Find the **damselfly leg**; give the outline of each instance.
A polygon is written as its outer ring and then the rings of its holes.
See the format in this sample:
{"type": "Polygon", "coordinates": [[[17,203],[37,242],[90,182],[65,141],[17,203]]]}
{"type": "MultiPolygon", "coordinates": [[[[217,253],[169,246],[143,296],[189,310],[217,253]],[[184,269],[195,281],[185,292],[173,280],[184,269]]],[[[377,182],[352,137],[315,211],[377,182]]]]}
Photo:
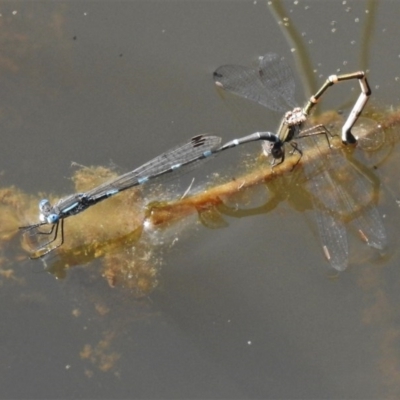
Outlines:
{"type": "Polygon", "coordinates": [[[357,79],[359,82],[361,90],[360,96],[354,105],[345,123],[342,128],[342,142],[345,143],[353,144],[357,142],[357,138],[352,135],[351,130],[365,106],[371,93],[371,89],[370,88],[364,72],[360,71],[358,72],[340,75],[331,75],[317,92],[317,93],[312,96],[304,107],[303,110],[306,115],[308,115],[313,107],[317,104],[324,93],[329,87],[339,82],[357,79]]]}
{"type": "Polygon", "coordinates": [[[31,237],[39,238],[42,237],[52,237],[43,243],[44,242],[39,241],[39,244],[35,246],[35,253],[30,256],[31,259],[35,259],[40,258],[62,245],[64,241],[64,220],[62,219],[56,223],[51,225],[50,229],[46,231],[46,230],[41,229],[49,224],[41,224],[25,227],[19,228],[31,237]],[[59,237],[60,239],[58,243],[54,244],[59,237]]]}

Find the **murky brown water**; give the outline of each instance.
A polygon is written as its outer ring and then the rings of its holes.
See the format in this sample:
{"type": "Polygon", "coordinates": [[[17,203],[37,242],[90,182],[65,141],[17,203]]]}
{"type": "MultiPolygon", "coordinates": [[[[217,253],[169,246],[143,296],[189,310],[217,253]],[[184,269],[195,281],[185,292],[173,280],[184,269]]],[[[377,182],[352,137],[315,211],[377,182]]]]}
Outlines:
{"type": "MultiPolygon", "coordinates": [[[[334,279],[328,271],[311,216],[284,199],[269,211],[242,218],[224,217],[229,226],[211,230],[198,223],[196,214],[168,230],[146,232],[147,247],[124,246],[122,259],[136,264],[134,282],[145,292],[156,286],[147,297],[137,298],[138,291],[112,284],[115,278],[112,266],[122,263],[110,242],[103,249],[109,255],[68,271],[63,264],[57,276],[43,271],[43,263],[26,260],[18,237],[2,246],[0,315],[2,319],[0,393],[1,398],[344,398],[398,398],[400,393],[398,304],[399,258],[397,247],[399,220],[398,148],[394,148],[373,173],[382,184],[379,205],[390,239],[388,254],[382,258],[351,236],[350,267],[334,279]]],[[[192,136],[206,132],[222,136],[225,141],[260,129],[274,130],[280,118],[252,104],[218,96],[211,74],[221,64],[254,65],[258,56],[271,51],[285,56],[296,70],[298,82],[297,98],[300,103],[332,73],[366,69],[373,92],[371,103],[383,107],[398,106],[400,84],[398,38],[399,3],[359,1],[298,1],[282,2],[285,19],[280,26],[273,14],[281,12],[264,1],[221,2],[190,1],[82,2],[4,2],[0,4],[1,44],[0,67],[2,139],[0,166],[3,188],[12,185],[36,198],[25,202],[34,205],[39,192],[52,193],[55,198],[73,191],[71,161],[88,166],[116,164],[125,172],[192,136]]],[[[336,85],[324,98],[321,109],[347,109],[359,91],[357,86],[336,85]]],[[[195,172],[199,188],[214,171],[226,176],[238,161],[238,152],[231,152],[195,172]]],[[[99,240],[90,225],[110,217],[107,206],[87,217],[75,216],[81,235],[91,242],[99,240]]],[[[261,205],[267,194],[263,186],[252,193],[253,206],[261,205]]],[[[257,155],[257,144],[241,151],[240,160],[248,160],[247,152],[257,155]]],[[[125,221],[117,220],[114,234],[124,234],[125,221]]],[[[89,260],[75,257],[76,265],[89,260]]],[[[163,190],[180,191],[167,184],[163,190]]]]}

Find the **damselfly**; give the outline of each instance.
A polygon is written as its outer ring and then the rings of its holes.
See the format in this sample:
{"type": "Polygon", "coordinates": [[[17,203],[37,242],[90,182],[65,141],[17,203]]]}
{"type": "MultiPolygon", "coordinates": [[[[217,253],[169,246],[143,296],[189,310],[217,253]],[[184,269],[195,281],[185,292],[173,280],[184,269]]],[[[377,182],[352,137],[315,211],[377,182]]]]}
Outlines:
{"type": "Polygon", "coordinates": [[[39,203],[39,223],[18,228],[38,235],[46,235],[50,238],[36,249],[39,254],[30,258],[37,258],[42,257],[63,244],[64,240],[64,220],[69,217],[80,213],[88,208],[129,188],[144,184],[158,177],[173,173],[215,155],[224,150],[246,143],[258,140],[275,141],[275,134],[268,132],[250,134],[242,138],[230,141],[221,146],[221,138],[216,136],[197,135],[188,142],[172,149],[162,154],[134,170],[98,186],[91,190],[83,193],[76,193],[60,199],[54,206],[46,199],[42,199],[39,203]],[[45,226],[49,226],[49,230],[41,230],[45,226]]]}
{"type": "MultiPolygon", "coordinates": [[[[234,65],[226,65],[218,68],[213,75],[216,85],[228,91],[258,103],[274,111],[284,111],[290,109],[284,116],[277,132],[275,143],[270,139],[262,144],[265,155],[271,154],[274,161],[278,159],[283,162],[285,154],[284,146],[288,141],[294,150],[302,156],[302,151],[293,140],[307,137],[306,142],[311,141],[311,146],[317,149],[320,144],[315,135],[324,134],[329,144],[329,132],[322,124],[304,130],[304,126],[311,110],[328,88],[338,82],[354,79],[358,79],[361,89],[361,93],[343,127],[341,138],[344,143],[356,143],[357,139],[352,135],[351,130],[362,111],[371,93],[365,74],[361,72],[329,77],[322,87],[309,99],[303,108],[295,107],[294,94],[295,85],[292,71],[286,61],[275,54],[270,53],[261,58],[258,70],[234,65]]],[[[313,196],[313,200],[317,224],[325,256],[333,267],[338,270],[344,270],[348,263],[348,243],[345,222],[350,219],[364,241],[372,247],[383,249],[386,244],[386,233],[380,215],[373,202],[366,204],[365,199],[370,198],[365,180],[344,157],[339,149],[330,149],[328,156],[314,157],[305,164],[305,171],[308,178],[307,186],[313,196]],[[349,188],[336,184],[335,177],[344,166],[354,181],[349,188]],[[352,211],[357,211],[353,216],[352,211]]]]}
{"type": "Polygon", "coordinates": [[[307,102],[303,108],[295,107],[294,95],[295,83],[291,69],[284,59],[273,53],[269,53],[260,59],[259,70],[235,65],[225,65],[218,68],[213,75],[216,85],[228,91],[258,103],[272,110],[280,112],[286,112],[277,131],[275,143],[268,142],[263,144],[263,150],[266,155],[271,154],[274,160],[280,159],[283,163],[285,155],[284,144],[289,141],[294,150],[298,152],[301,158],[302,152],[293,139],[311,136],[318,134],[325,134],[329,145],[328,132],[324,126],[320,125],[315,126],[310,129],[304,129],[304,124],[313,108],[327,89],[334,84],[343,81],[354,79],[360,80],[361,93],[346,121],[342,128],[342,142],[347,143],[356,143],[356,138],[351,134],[351,129],[357,120],[367,102],[371,92],[364,71],[341,75],[331,75],[317,92],[307,102]]]}

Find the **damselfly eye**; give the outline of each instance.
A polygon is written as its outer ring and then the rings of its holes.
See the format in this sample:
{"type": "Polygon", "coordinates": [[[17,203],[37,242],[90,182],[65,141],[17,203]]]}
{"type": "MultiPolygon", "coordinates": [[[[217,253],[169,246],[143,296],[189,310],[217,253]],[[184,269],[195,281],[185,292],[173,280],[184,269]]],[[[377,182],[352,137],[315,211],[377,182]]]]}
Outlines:
{"type": "Polygon", "coordinates": [[[46,219],[48,223],[53,224],[57,222],[58,222],[59,218],[60,217],[56,214],[50,214],[46,219]]]}
{"type": "Polygon", "coordinates": [[[283,157],[283,150],[281,146],[275,146],[273,147],[272,148],[271,153],[273,157],[273,158],[278,159],[283,157]]]}
{"type": "Polygon", "coordinates": [[[271,154],[274,146],[274,143],[269,141],[263,141],[262,144],[263,153],[267,156],[271,154]]]}
{"type": "Polygon", "coordinates": [[[39,203],[39,209],[41,212],[45,212],[45,211],[50,209],[51,207],[49,200],[45,199],[42,199],[39,203]]]}

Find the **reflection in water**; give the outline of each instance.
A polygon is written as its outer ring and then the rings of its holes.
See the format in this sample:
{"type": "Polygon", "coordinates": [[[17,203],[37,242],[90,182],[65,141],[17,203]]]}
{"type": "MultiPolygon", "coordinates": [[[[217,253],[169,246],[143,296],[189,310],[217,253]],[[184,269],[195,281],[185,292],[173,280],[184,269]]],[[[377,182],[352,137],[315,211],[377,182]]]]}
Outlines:
{"type": "MultiPolygon", "coordinates": [[[[303,91],[307,93],[312,93],[316,91],[317,87],[316,76],[314,72],[315,65],[312,63],[310,53],[311,48],[305,39],[305,32],[300,33],[300,28],[296,26],[296,20],[289,10],[290,5],[281,0],[267,1],[268,8],[285,37],[289,49],[291,49],[296,61],[296,70],[303,83],[303,91]]],[[[360,47],[359,64],[361,69],[365,71],[369,67],[371,47],[375,32],[374,29],[376,21],[378,9],[378,3],[374,0],[369,0],[366,2],[365,15],[363,21],[363,29],[361,35],[363,39],[360,47]]],[[[342,105],[341,108],[347,108],[351,102],[342,105]]],[[[336,25],[335,20],[330,23],[336,25]]],[[[345,1],[341,4],[345,6],[345,1]]]]}
{"type": "MultiPolygon", "coordinates": [[[[59,278],[63,278],[71,267],[82,265],[87,265],[92,274],[99,274],[97,266],[91,262],[96,259],[101,262],[101,274],[111,287],[118,286],[127,288],[129,293],[139,297],[150,293],[157,285],[158,273],[162,260],[163,241],[171,243],[167,235],[173,230],[175,238],[179,235],[180,221],[194,221],[185,217],[198,215],[201,222],[211,228],[226,227],[224,216],[243,217],[260,213],[268,213],[283,201],[287,201],[298,211],[302,212],[313,209],[315,203],[308,189],[308,180],[300,166],[291,173],[291,169],[299,157],[295,155],[287,158],[286,162],[276,167],[273,172],[265,159],[258,159],[248,166],[248,171],[234,180],[221,184],[217,184],[202,192],[169,202],[149,203],[148,198],[170,198],[176,191],[168,192],[170,186],[156,184],[151,187],[151,196],[147,196],[140,188],[122,193],[106,202],[97,205],[71,220],[65,245],[45,260],[47,270],[59,278]],[[260,188],[268,187],[269,199],[264,206],[256,208],[241,208],[244,202],[257,195],[260,188]]],[[[12,270],[7,267],[11,260],[7,259],[8,243],[20,241],[17,229],[21,222],[35,218],[39,196],[30,196],[13,187],[0,189],[0,242],[3,252],[1,275],[4,279],[18,280],[12,270]]],[[[124,330],[125,325],[134,318],[143,318],[132,314],[130,307],[127,313],[116,314],[131,316],[116,321],[117,325],[102,333],[97,342],[84,344],[79,353],[82,360],[89,364],[84,373],[89,377],[93,376],[95,369],[105,372],[114,370],[120,354],[115,351],[112,344],[124,330]]],[[[366,294],[371,297],[372,306],[364,311],[363,322],[368,325],[380,323],[385,314],[389,320],[393,317],[387,296],[379,284],[379,270],[374,266],[358,276],[366,294]]],[[[398,358],[392,351],[400,336],[398,331],[392,329],[385,332],[382,344],[380,366],[395,393],[396,387],[398,358]]],[[[397,141],[396,130],[400,123],[400,111],[387,114],[374,114],[374,118],[380,122],[378,136],[385,132],[385,143],[380,147],[375,145],[367,158],[375,154],[387,154],[397,141]]],[[[73,178],[76,191],[83,191],[113,177],[115,173],[105,168],[79,168],[73,178]]],[[[104,298],[99,297],[90,301],[96,306],[96,313],[101,317],[111,312],[104,298]]],[[[361,213],[375,204],[379,185],[378,179],[369,198],[356,213],[361,213]]],[[[370,143],[377,132],[373,129],[365,132],[359,147],[364,143],[370,143]]],[[[323,145],[322,153],[308,148],[308,157],[325,157],[323,151],[332,151],[323,145]]],[[[355,154],[346,154],[347,158],[361,169],[356,150],[355,154]]],[[[326,114],[319,120],[326,124],[335,120],[336,115],[326,114]]],[[[30,250],[29,237],[24,236],[21,242],[26,251],[30,250]]],[[[354,182],[343,181],[343,187],[350,187],[354,182]]],[[[351,215],[344,222],[347,228],[351,215]]],[[[81,312],[79,308],[72,312],[77,315],[81,312]]],[[[307,165],[307,157],[304,156],[303,165],[307,165]]],[[[23,259],[19,252],[18,259],[23,259]]],[[[380,159],[374,158],[378,164],[380,159]]]]}
{"type": "MultiPolygon", "coordinates": [[[[263,160],[255,160],[246,173],[231,181],[213,186],[202,192],[169,202],[149,202],[145,194],[139,189],[125,192],[93,207],[82,214],[72,219],[68,227],[65,245],[45,260],[48,271],[60,278],[64,277],[67,270],[77,265],[85,265],[96,259],[102,259],[102,273],[111,286],[120,285],[131,288],[139,295],[148,293],[157,285],[157,267],[162,262],[160,254],[162,239],[155,240],[151,233],[156,227],[157,231],[173,226],[176,230],[177,223],[186,217],[197,213],[204,225],[215,228],[227,225],[220,213],[239,217],[268,212],[273,209],[283,200],[288,200],[299,212],[316,206],[316,199],[311,196],[308,189],[309,179],[303,176],[301,168],[289,174],[292,167],[298,160],[298,155],[287,157],[285,163],[278,165],[272,170],[270,165],[263,160]],[[268,186],[270,192],[268,201],[265,206],[258,209],[234,210],[226,204],[260,184],[268,186]]],[[[2,248],[13,238],[17,238],[17,228],[22,222],[32,220],[37,214],[37,197],[27,195],[14,187],[1,189],[0,235],[2,248]]],[[[82,168],[76,171],[73,179],[76,191],[83,191],[112,177],[116,174],[105,168],[82,168]]],[[[400,123],[400,111],[387,114],[374,113],[374,119],[380,123],[379,133],[386,132],[386,143],[384,147],[391,147],[397,139],[393,129],[400,123]]],[[[349,209],[341,221],[347,227],[348,222],[371,209],[376,202],[378,183],[371,190],[367,201],[360,202],[352,215],[349,209]]],[[[310,148],[302,161],[303,166],[317,157],[325,157],[331,151],[326,145],[321,150],[310,148]]],[[[156,183],[151,188],[151,197],[156,198],[163,193],[164,199],[166,187],[156,183]]],[[[341,185],[348,188],[355,184],[344,174],[339,174],[331,179],[342,179],[341,185]]],[[[32,238],[28,235],[23,235],[22,246],[26,251],[30,251],[32,238]]],[[[335,120],[336,116],[328,112],[319,119],[326,125],[335,120]]],[[[360,147],[365,141],[369,143],[375,131],[365,131],[365,137],[360,139],[360,147]]],[[[331,143],[336,146],[339,139],[335,137],[331,143]]],[[[347,153],[347,158],[351,160],[352,156],[347,153]]],[[[374,147],[375,152],[382,150],[374,147]]]]}
{"type": "MultiPolygon", "coordinates": [[[[219,227],[223,225],[224,218],[233,208],[225,205],[235,203],[238,197],[241,204],[245,195],[254,196],[253,189],[268,187],[269,199],[264,208],[246,210],[234,210],[233,216],[242,216],[246,213],[268,212],[286,199],[297,210],[302,212],[313,207],[301,169],[295,171],[296,174],[285,174],[290,168],[275,169],[276,175],[272,177],[264,162],[236,181],[210,188],[208,192],[152,207],[139,189],[128,196],[124,194],[104,205],[98,205],[90,211],[91,215],[79,215],[68,228],[71,239],[62,251],[47,261],[49,269],[55,276],[62,278],[72,266],[89,264],[84,273],[68,274],[81,280],[87,275],[103,274],[111,285],[132,287],[137,295],[149,293],[157,283],[157,271],[162,259],[158,252],[159,246],[143,227],[147,215],[143,215],[147,205],[148,221],[158,224],[161,235],[168,233],[162,228],[173,226],[172,230],[179,231],[178,223],[188,215],[199,215],[207,226],[219,227]],[[222,216],[217,211],[225,207],[222,216]]],[[[12,14],[4,12],[5,6],[11,11],[15,4],[11,2],[2,4],[2,55],[0,61],[2,71],[19,72],[8,84],[13,93],[20,92],[23,97],[29,92],[20,89],[21,77],[31,77],[28,82],[41,94],[45,93],[51,100],[67,88],[79,87],[75,95],[82,94],[82,85],[75,82],[86,79],[81,68],[77,68],[73,60],[84,61],[89,64],[93,61],[81,57],[77,58],[73,52],[68,52],[68,48],[79,42],[73,42],[68,28],[69,22],[65,15],[72,6],[68,3],[53,3],[41,9],[40,24],[36,24],[34,18],[14,18],[13,24],[7,24],[12,14]],[[63,51],[52,52],[51,56],[44,58],[41,49],[53,48],[55,34],[58,38],[57,45],[64,46],[63,51]],[[49,79],[47,74],[39,75],[44,64],[51,70],[68,72],[49,79]],[[43,27],[47,22],[48,28],[39,37],[32,34],[36,26],[43,27]],[[57,8],[60,12],[52,13],[52,8],[57,8]]],[[[359,331],[353,332],[346,330],[351,346],[358,347],[366,354],[366,361],[374,373],[371,380],[378,381],[383,377],[390,391],[386,398],[399,398],[400,388],[400,366],[398,353],[400,332],[396,327],[398,318],[398,304],[387,279],[393,276],[379,266],[363,267],[361,273],[347,274],[349,280],[355,275],[365,298],[366,308],[361,316],[361,330],[367,331],[371,341],[358,337],[359,331]],[[372,352],[378,352],[381,358],[377,369],[374,364],[372,352]]],[[[120,320],[148,318],[153,309],[149,306],[140,316],[140,303],[129,300],[129,305],[121,310],[119,301],[112,302],[114,308],[106,309],[111,297],[122,290],[107,291],[90,286],[82,287],[79,281],[68,282],[68,288],[76,291],[89,300],[78,305],[96,304],[96,311],[91,310],[86,314],[78,307],[73,314],[82,313],[81,321],[96,320],[96,316],[113,315],[105,324],[94,325],[99,334],[97,339],[79,338],[86,342],[91,339],[91,344],[82,344],[80,356],[90,364],[86,372],[88,378],[94,374],[93,369],[108,370],[119,356],[110,346],[111,341],[118,341],[117,350],[129,360],[133,348],[137,345],[138,333],[135,326],[111,325],[120,315],[120,320]],[[121,351],[121,342],[128,342],[128,347],[121,351]]],[[[20,237],[17,233],[18,226],[37,217],[37,203],[43,194],[29,195],[14,187],[3,187],[0,191],[0,244],[2,251],[0,266],[1,282],[5,285],[20,279],[12,270],[13,253],[17,252],[17,260],[27,259],[27,254],[20,252],[20,237]]],[[[399,127],[400,113],[396,111],[388,114],[371,115],[371,119],[380,121],[387,135],[385,143],[382,147],[372,149],[366,161],[364,152],[362,162],[372,166],[377,165],[392,149],[391,142],[397,142],[398,132],[390,131],[399,127]]],[[[87,168],[75,173],[75,191],[80,191],[107,180],[112,173],[104,169],[104,176],[97,169],[87,168]]],[[[21,126],[24,120],[32,125],[31,107],[26,107],[29,115],[24,114],[4,95],[2,114],[13,115],[12,123],[21,126]]],[[[298,38],[303,44],[302,48],[296,45],[296,54],[308,59],[309,63],[300,76],[310,75],[315,80],[314,65],[306,56],[312,49],[303,38],[298,38]]],[[[126,369],[134,373],[148,364],[141,359],[129,363],[126,369]]],[[[241,292],[234,297],[249,314],[253,311],[246,307],[247,296],[241,292]]],[[[353,376],[344,356],[344,363],[338,367],[352,378],[362,376],[356,371],[353,376]]],[[[371,29],[366,29],[362,44],[375,39],[371,29]]],[[[338,364],[332,365],[327,374],[335,381],[338,364]]],[[[295,17],[304,15],[298,9],[291,16],[289,29],[294,26],[295,17]]],[[[30,17],[40,9],[36,7],[30,9],[25,7],[25,15],[30,17]]],[[[322,27],[311,14],[308,19],[310,26],[322,27]]],[[[372,1],[367,3],[370,11],[365,17],[373,17],[372,6],[380,3],[372,1]]],[[[116,385],[127,388],[127,392],[133,391],[126,379],[116,385]]],[[[47,368],[58,369],[60,360],[52,360],[47,368]]],[[[259,352],[260,356],[270,360],[268,366],[274,367],[270,354],[259,352]]],[[[157,353],[154,363],[163,363],[164,354],[157,353]]],[[[55,303],[56,312],[63,313],[69,312],[55,303]]],[[[362,377],[355,385],[362,391],[363,383],[362,377]]],[[[331,55],[336,50],[328,45],[323,50],[324,55],[329,47],[331,55]]],[[[155,192],[163,193],[167,188],[154,187],[155,192]]],[[[338,322],[333,315],[326,319],[334,324],[338,322]]],[[[305,333],[300,330],[293,331],[296,338],[305,333]]],[[[349,309],[358,310],[357,304],[348,304],[349,309]]],[[[257,329],[259,321],[251,320],[254,324],[250,329],[257,329]]],[[[165,313],[174,313],[174,303],[165,313]]],[[[337,46],[342,52],[343,43],[336,41],[337,46]]],[[[369,49],[369,46],[357,45],[357,49],[369,49]]],[[[199,346],[200,340],[196,342],[197,334],[190,337],[199,346]]],[[[353,293],[348,293],[350,303],[354,300],[353,293]]],[[[93,22],[86,21],[87,26],[92,30],[93,22]]],[[[71,378],[72,386],[77,384],[76,377],[71,378]]],[[[273,300],[272,294],[267,293],[268,301],[273,300]]],[[[38,338],[47,345],[48,338],[38,338]]],[[[48,148],[42,150],[40,154],[48,154],[48,148]]],[[[341,27],[347,30],[348,24],[344,22],[341,27]]],[[[29,280],[32,275],[29,267],[27,276],[29,280]]],[[[42,373],[47,367],[38,365],[42,373]]],[[[62,291],[62,285],[57,285],[57,291],[62,291]]],[[[341,292],[337,284],[333,291],[341,292]]],[[[288,361],[287,355],[278,361],[288,361]]],[[[318,310],[322,315],[324,311],[322,306],[318,310]]],[[[28,249],[28,243],[23,242],[24,248],[28,249]]],[[[271,339],[266,331],[266,341],[271,339]]],[[[321,356],[331,356],[328,351],[321,356]]],[[[290,358],[300,355],[291,353],[290,358]]],[[[15,335],[17,343],[21,336],[15,335]]],[[[62,194],[58,193],[53,198],[58,198],[62,194]]],[[[21,312],[10,308],[10,312],[21,312]]],[[[315,376],[302,375],[311,379],[315,376]]],[[[41,294],[47,291],[39,288],[41,294]]],[[[345,306],[340,312],[346,313],[345,306]]],[[[152,321],[151,327],[158,326],[152,321]]],[[[327,349],[332,344],[327,341],[327,349]]],[[[125,370],[125,378],[130,377],[125,370]]],[[[272,6],[279,2],[271,1],[272,6]]],[[[40,267],[42,262],[35,262],[40,267]]],[[[356,151],[354,157],[360,156],[356,151]]],[[[345,290],[352,288],[349,284],[345,290]]],[[[97,386],[103,378],[102,374],[97,386]]],[[[189,306],[188,311],[194,312],[189,306]]]]}
{"type": "MultiPolygon", "coordinates": [[[[381,374],[382,381],[386,387],[386,393],[380,393],[379,397],[395,399],[399,398],[400,388],[400,376],[399,347],[400,331],[397,327],[398,313],[398,306],[393,303],[391,294],[381,269],[375,266],[370,268],[364,268],[362,274],[357,275],[358,284],[365,294],[365,300],[366,308],[361,318],[363,324],[371,328],[368,329],[380,332],[374,342],[380,355],[377,367],[381,374]]],[[[296,50],[294,55],[297,60],[297,67],[299,75],[303,80],[305,92],[314,92],[316,86],[315,81],[314,67],[309,56],[310,47],[306,45],[304,38],[300,36],[301,29],[305,28],[304,24],[296,24],[296,19],[289,11],[290,4],[279,0],[267,2],[269,9],[274,16],[288,42],[289,47],[296,50]]],[[[375,119],[380,122],[385,135],[385,144],[375,141],[375,136],[367,137],[363,144],[367,151],[362,154],[363,163],[371,167],[376,167],[386,161],[398,139],[398,132],[395,132],[398,122],[399,115],[395,112],[383,120],[379,117],[375,119]]],[[[365,15],[362,20],[363,26],[359,50],[359,64],[364,71],[371,66],[370,55],[376,49],[372,44],[377,37],[377,32],[382,26],[377,17],[378,11],[382,11],[382,4],[373,0],[369,0],[365,2],[359,2],[365,9],[365,15]]],[[[361,135],[355,130],[368,128],[369,124],[360,123],[352,132],[357,136],[361,135]]],[[[348,10],[346,2],[342,2],[343,6],[348,10]]],[[[373,120],[377,117],[373,115],[373,120]]]]}
{"type": "MultiPolygon", "coordinates": [[[[334,268],[340,271],[347,267],[349,255],[349,246],[347,236],[347,224],[352,225],[362,240],[370,246],[381,251],[387,246],[386,232],[382,219],[376,205],[379,185],[373,186],[375,176],[370,173],[373,179],[368,180],[363,171],[357,170],[354,163],[348,162],[339,148],[332,148],[325,156],[320,158],[313,163],[305,163],[307,178],[306,187],[311,191],[314,207],[314,212],[324,253],[326,257],[334,268]]],[[[321,150],[325,144],[313,136],[304,140],[312,142],[307,144],[307,148],[311,145],[321,150]]]]}

